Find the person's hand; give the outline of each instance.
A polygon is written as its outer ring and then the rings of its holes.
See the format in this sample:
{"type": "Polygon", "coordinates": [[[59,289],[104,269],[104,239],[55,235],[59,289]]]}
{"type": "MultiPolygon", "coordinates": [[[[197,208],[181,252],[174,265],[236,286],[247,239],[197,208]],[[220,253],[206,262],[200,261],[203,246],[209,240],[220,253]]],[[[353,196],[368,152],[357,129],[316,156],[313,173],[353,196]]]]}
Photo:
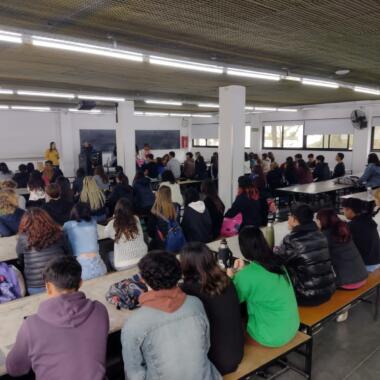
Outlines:
{"type": "Polygon", "coordinates": [[[235,271],[238,271],[244,268],[245,264],[244,260],[240,259],[236,259],[234,263],[234,267],[235,271]]]}

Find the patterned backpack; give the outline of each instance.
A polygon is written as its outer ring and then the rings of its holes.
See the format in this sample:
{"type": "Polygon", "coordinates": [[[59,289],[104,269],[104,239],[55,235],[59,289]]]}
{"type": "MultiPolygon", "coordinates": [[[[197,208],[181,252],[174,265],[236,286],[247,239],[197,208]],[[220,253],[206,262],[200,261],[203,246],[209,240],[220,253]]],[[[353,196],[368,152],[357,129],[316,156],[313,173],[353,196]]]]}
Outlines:
{"type": "Polygon", "coordinates": [[[0,265],[0,304],[2,304],[16,299],[21,297],[21,292],[17,277],[15,272],[12,267],[3,262],[0,265]]]}

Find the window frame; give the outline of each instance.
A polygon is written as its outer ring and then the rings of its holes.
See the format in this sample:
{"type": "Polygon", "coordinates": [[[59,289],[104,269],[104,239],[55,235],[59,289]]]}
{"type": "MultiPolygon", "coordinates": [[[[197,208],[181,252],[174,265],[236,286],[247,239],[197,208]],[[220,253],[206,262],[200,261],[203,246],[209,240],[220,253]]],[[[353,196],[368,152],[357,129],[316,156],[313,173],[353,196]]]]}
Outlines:
{"type": "Polygon", "coordinates": [[[380,125],[377,126],[375,125],[371,127],[371,137],[370,152],[378,152],[380,151],[380,147],[379,149],[375,149],[374,146],[374,142],[375,128],[380,128],[380,125]]]}

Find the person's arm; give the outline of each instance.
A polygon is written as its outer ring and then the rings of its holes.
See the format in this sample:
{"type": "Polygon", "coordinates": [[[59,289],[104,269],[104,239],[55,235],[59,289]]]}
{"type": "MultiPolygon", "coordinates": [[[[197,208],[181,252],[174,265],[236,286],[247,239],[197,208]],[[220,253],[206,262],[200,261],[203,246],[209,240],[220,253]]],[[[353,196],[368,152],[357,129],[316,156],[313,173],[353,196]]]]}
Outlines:
{"type": "Polygon", "coordinates": [[[298,255],[296,244],[297,243],[294,243],[292,239],[289,238],[288,234],[284,239],[282,244],[274,249],[274,254],[280,258],[284,263],[288,263],[290,261],[298,255]]]}
{"type": "Polygon", "coordinates": [[[27,374],[31,369],[31,362],[29,352],[29,336],[28,331],[26,325],[27,321],[24,321],[17,335],[16,341],[14,345],[8,355],[6,359],[6,368],[7,372],[10,376],[15,377],[21,376],[27,374]]]}
{"type": "Polygon", "coordinates": [[[367,182],[371,176],[372,174],[372,165],[368,165],[365,170],[363,174],[359,179],[359,181],[360,183],[367,182]]]}
{"type": "Polygon", "coordinates": [[[239,204],[238,197],[233,203],[230,209],[226,212],[225,217],[232,218],[236,216],[238,214],[242,212],[239,204]]]}

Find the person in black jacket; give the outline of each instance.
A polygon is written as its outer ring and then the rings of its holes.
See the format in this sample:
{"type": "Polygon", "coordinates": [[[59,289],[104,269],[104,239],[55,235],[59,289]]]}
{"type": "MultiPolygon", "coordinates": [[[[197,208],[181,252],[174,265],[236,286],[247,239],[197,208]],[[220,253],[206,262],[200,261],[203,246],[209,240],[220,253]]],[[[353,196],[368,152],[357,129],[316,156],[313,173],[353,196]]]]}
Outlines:
{"type": "Polygon", "coordinates": [[[296,166],[294,161],[292,157],[288,157],[286,160],[284,168],[284,176],[288,186],[293,185],[298,183],[297,172],[296,166]]]}
{"type": "Polygon", "coordinates": [[[15,173],[13,177],[13,179],[17,184],[17,188],[26,188],[28,183],[29,178],[29,174],[27,170],[27,166],[24,164],[22,164],[18,166],[19,172],[15,173]]]}
{"type": "Polygon", "coordinates": [[[269,190],[273,193],[277,189],[284,186],[282,173],[281,170],[276,162],[272,162],[270,166],[270,170],[267,174],[267,183],[269,190]]]}
{"type": "Polygon", "coordinates": [[[217,189],[214,182],[210,179],[206,179],[208,180],[203,181],[201,185],[201,191],[205,197],[204,200],[205,205],[210,215],[212,224],[212,238],[215,239],[220,235],[221,228],[222,226],[225,209],[225,207],[218,195],[217,189]]]}
{"type": "Polygon", "coordinates": [[[319,231],[317,226],[313,220],[313,210],[306,204],[299,203],[292,206],[288,221],[289,228],[291,231],[284,239],[282,245],[275,250],[275,253],[283,260],[291,278],[295,289],[297,300],[299,305],[308,306],[317,306],[329,300],[335,291],[335,278],[329,252],[328,242],[323,233],[319,231]]]}
{"type": "Polygon", "coordinates": [[[200,155],[196,158],[195,163],[195,178],[201,180],[202,180],[207,178],[207,166],[204,160],[203,156],[200,155]]]}
{"type": "Polygon", "coordinates": [[[134,200],[133,188],[129,185],[129,181],[127,176],[122,172],[116,173],[116,184],[112,191],[108,197],[107,202],[109,208],[109,212],[112,216],[117,202],[119,199],[124,198],[128,199],[128,200],[133,206],[134,200]]]}
{"type": "Polygon", "coordinates": [[[344,289],[355,289],[359,288],[365,284],[368,277],[368,274],[363,260],[355,244],[352,239],[351,233],[347,223],[340,219],[334,210],[326,208],[319,210],[316,217],[318,226],[327,238],[329,245],[330,256],[336,277],[336,285],[344,289]]]}
{"type": "Polygon", "coordinates": [[[46,203],[42,207],[50,216],[54,221],[60,225],[62,225],[70,219],[70,214],[74,204],[73,202],[70,202],[61,198],[61,191],[59,185],[55,183],[52,183],[47,186],[45,190],[46,194],[46,203]]]}
{"type": "Polygon", "coordinates": [[[313,174],[314,179],[318,182],[327,180],[331,178],[330,168],[329,168],[328,164],[324,162],[326,158],[322,155],[318,155],[316,158],[316,165],[313,174]]]}
{"type": "Polygon", "coordinates": [[[135,198],[135,202],[136,212],[140,214],[149,214],[152,207],[154,203],[155,199],[154,193],[152,192],[151,183],[150,179],[144,176],[143,172],[137,172],[133,183],[133,187],[135,198]]]}
{"type": "Polygon", "coordinates": [[[144,175],[150,178],[154,179],[158,178],[159,174],[158,166],[156,160],[155,162],[153,154],[147,154],[146,157],[146,163],[143,165],[142,170],[144,171],[144,175]]]}
{"type": "Polygon", "coordinates": [[[337,153],[336,158],[337,163],[334,169],[333,175],[332,178],[336,178],[345,176],[345,165],[343,161],[344,159],[344,154],[342,153],[337,153]]]}
{"type": "Polygon", "coordinates": [[[199,192],[194,187],[190,187],[185,191],[184,198],[185,207],[181,225],[186,239],[189,242],[196,241],[206,243],[210,242],[212,239],[212,224],[210,215],[206,207],[204,202],[200,200],[199,192]]]}
{"type": "Polygon", "coordinates": [[[353,240],[359,251],[363,259],[367,269],[367,271],[371,272],[379,268],[380,268],[380,240],[376,222],[373,219],[371,214],[364,212],[364,206],[362,201],[356,198],[349,198],[343,200],[342,204],[344,215],[350,222],[348,223],[352,236],[353,240]]]}
{"type": "Polygon", "coordinates": [[[72,189],[75,201],[78,201],[83,188],[83,181],[85,177],[85,171],[83,168],[79,168],[76,172],[76,176],[74,180],[72,185],[72,189]]]}
{"type": "Polygon", "coordinates": [[[211,361],[222,375],[235,371],[242,359],[244,348],[244,335],[239,300],[234,286],[226,274],[218,265],[215,255],[205,244],[199,243],[190,243],[180,252],[180,260],[184,278],[181,288],[186,294],[198,297],[202,302],[210,323],[210,340],[211,346],[208,355],[211,361]]]}

